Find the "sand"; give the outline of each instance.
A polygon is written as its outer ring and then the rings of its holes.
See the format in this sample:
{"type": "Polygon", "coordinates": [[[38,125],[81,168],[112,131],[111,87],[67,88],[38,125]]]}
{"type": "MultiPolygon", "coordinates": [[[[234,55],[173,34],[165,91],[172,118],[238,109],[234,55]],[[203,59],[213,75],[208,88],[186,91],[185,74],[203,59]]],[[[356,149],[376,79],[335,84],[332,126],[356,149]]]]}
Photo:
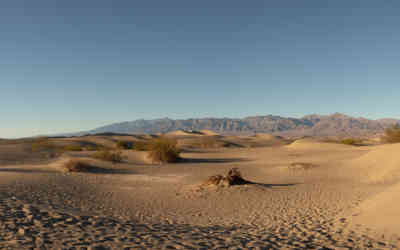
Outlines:
{"type": "Polygon", "coordinates": [[[280,138],[277,136],[271,135],[273,134],[261,133],[257,133],[255,136],[255,137],[269,140],[275,140],[280,138]]]}
{"type": "Polygon", "coordinates": [[[381,249],[400,248],[399,228],[395,222],[399,205],[395,199],[400,188],[397,179],[381,177],[379,182],[360,181],[366,172],[355,170],[367,168],[369,174],[375,171],[373,163],[366,167],[362,163],[373,162],[379,157],[380,168],[388,168],[388,174],[397,171],[392,155],[383,152],[396,153],[396,145],[365,147],[358,147],[335,144],[326,144],[313,141],[301,141],[289,146],[282,145],[251,148],[229,148],[183,153],[183,157],[189,160],[182,163],[162,165],[153,165],[145,160],[145,152],[125,151],[126,159],[124,163],[117,164],[93,162],[103,168],[114,170],[94,173],[68,173],[62,170],[63,162],[71,158],[87,159],[89,152],[72,153],[48,163],[0,166],[0,248],[18,249],[33,248],[73,248],[114,249],[127,248],[156,249],[208,249],[213,248],[272,249],[363,249],[370,248],[381,249]],[[226,188],[204,188],[200,185],[211,175],[226,173],[231,167],[237,167],[251,184],[226,188]]]}
{"type": "Polygon", "coordinates": [[[174,131],[166,133],[165,136],[173,136],[171,137],[178,136],[204,136],[204,134],[198,131],[190,131],[176,130],[178,131],[174,131]]]}
{"type": "Polygon", "coordinates": [[[218,133],[211,130],[200,130],[200,131],[203,135],[212,136],[216,136],[220,135],[218,133]]]}
{"type": "Polygon", "coordinates": [[[300,139],[295,141],[286,147],[289,149],[296,150],[312,151],[310,150],[327,151],[332,151],[343,150],[354,149],[354,147],[352,146],[340,144],[323,142],[318,141],[314,139],[310,139],[306,138],[308,139],[300,139]]]}
{"type": "Polygon", "coordinates": [[[392,232],[400,232],[400,224],[398,219],[400,218],[400,212],[399,207],[397,204],[400,199],[400,184],[397,184],[392,187],[373,197],[365,201],[358,207],[353,211],[352,221],[351,222],[355,225],[361,224],[366,225],[371,228],[377,229],[382,232],[389,234],[392,232]]]}
{"type": "Polygon", "coordinates": [[[349,162],[348,167],[350,169],[356,174],[357,173],[361,175],[360,180],[369,183],[379,183],[396,182],[400,180],[400,144],[390,144],[386,145],[382,145],[374,147],[372,151],[369,152],[361,157],[349,162]]]}

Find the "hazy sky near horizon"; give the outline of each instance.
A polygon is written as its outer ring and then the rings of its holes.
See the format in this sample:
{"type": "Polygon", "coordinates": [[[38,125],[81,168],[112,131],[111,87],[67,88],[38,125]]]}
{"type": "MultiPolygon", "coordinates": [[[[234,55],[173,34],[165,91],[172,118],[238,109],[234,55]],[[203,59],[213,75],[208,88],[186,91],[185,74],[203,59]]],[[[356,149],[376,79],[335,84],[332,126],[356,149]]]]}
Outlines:
{"type": "Polygon", "coordinates": [[[29,1],[13,0],[0,3],[0,112],[1,116],[0,137],[21,137],[42,134],[78,131],[90,129],[110,123],[144,118],[239,117],[270,114],[297,117],[312,113],[326,114],[338,112],[375,119],[387,117],[400,118],[400,85],[399,81],[400,43],[400,2],[368,0],[350,1],[271,1],[216,0],[191,1],[185,0],[129,1],[91,0],[81,1],[45,0],[29,1]]]}

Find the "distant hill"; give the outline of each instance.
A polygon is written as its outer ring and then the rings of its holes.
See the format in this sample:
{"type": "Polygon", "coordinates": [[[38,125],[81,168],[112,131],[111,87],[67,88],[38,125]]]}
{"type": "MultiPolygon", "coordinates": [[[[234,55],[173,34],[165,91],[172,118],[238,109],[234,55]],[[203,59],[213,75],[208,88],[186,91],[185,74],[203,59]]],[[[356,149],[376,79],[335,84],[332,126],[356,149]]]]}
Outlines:
{"type": "Polygon", "coordinates": [[[296,136],[373,136],[383,133],[384,129],[395,124],[400,124],[400,120],[392,119],[371,120],[361,117],[357,118],[338,113],[330,115],[308,115],[301,118],[290,118],[270,115],[264,116],[254,116],[241,119],[221,118],[203,118],[197,119],[175,120],[167,118],[151,120],[137,120],[128,122],[116,123],[85,132],[75,133],[74,135],[108,133],[131,134],[150,134],[165,133],[178,130],[208,130],[223,134],[247,134],[256,132],[269,133],[277,135],[296,136]]]}

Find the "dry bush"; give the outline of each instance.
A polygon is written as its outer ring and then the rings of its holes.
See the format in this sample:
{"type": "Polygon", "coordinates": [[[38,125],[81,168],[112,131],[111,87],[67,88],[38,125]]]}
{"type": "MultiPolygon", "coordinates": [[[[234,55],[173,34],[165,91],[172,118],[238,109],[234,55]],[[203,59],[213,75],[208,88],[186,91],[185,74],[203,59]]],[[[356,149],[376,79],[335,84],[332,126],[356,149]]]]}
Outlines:
{"type": "Polygon", "coordinates": [[[149,150],[149,143],[144,141],[137,141],[133,143],[132,149],[136,151],[145,151],[149,150]]]}
{"type": "Polygon", "coordinates": [[[247,181],[244,180],[240,171],[236,168],[231,168],[233,169],[230,169],[227,176],[226,177],[228,180],[230,185],[238,185],[246,183],[247,181]]]}
{"type": "Polygon", "coordinates": [[[309,170],[315,168],[319,167],[318,166],[318,165],[312,163],[298,162],[294,162],[292,163],[288,166],[289,170],[294,170],[292,171],[301,170],[309,170]]]}
{"type": "Polygon", "coordinates": [[[241,185],[251,183],[243,178],[241,172],[236,168],[231,168],[226,176],[218,175],[216,175],[209,177],[207,181],[202,185],[207,186],[228,187],[234,185],[241,185]]]}
{"type": "Polygon", "coordinates": [[[180,154],[180,150],[177,145],[177,141],[175,139],[164,137],[159,137],[161,138],[153,139],[149,144],[149,148],[150,152],[149,155],[151,159],[155,162],[166,163],[171,163],[176,162],[180,159],[179,154],[180,154]]]}
{"type": "Polygon", "coordinates": [[[65,150],[63,147],[60,147],[55,144],[47,138],[37,138],[32,141],[31,147],[31,151],[37,153],[38,155],[42,155],[48,158],[55,158],[61,155],[65,150]]]}
{"type": "Polygon", "coordinates": [[[199,146],[202,148],[213,148],[218,147],[218,142],[216,138],[212,136],[205,136],[199,139],[199,146]]]}
{"type": "Polygon", "coordinates": [[[52,142],[47,138],[36,138],[32,143],[32,151],[34,152],[45,151],[60,150],[59,147],[52,142]]]}
{"type": "Polygon", "coordinates": [[[207,185],[211,185],[218,186],[220,183],[224,178],[224,176],[220,175],[213,175],[215,176],[210,176],[208,180],[203,184],[207,185]]]}
{"type": "Polygon", "coordinates": [[[387,143],[400,143],[400,125],[398,124],[394,126],[385,130],[385,134],[383,138],[383,141],[387,143]]]}
{"type": "Polygon", "coordinates": [[[79,145],[68,145],[63,148],[67,151],[74,151],[76,152],[83,151],[82,147],[79,145]]]}
{"type": "Polygon", "coordinates": [[[102,148],[103,147],[101,147],[97,145],[89,145],[85,147],[85,150],[90,151],[97,151],[102,148]]]}
{"type": "Polygon", "coordinates": [[[68,160],[70,161],[66,162],[64,166],[67,171],[70,172],[88,172],[91,170],[95,168],[95,167],[86,162],[79,160],[68,160]]]}
{"type": "Polygon", "coordinates": [[[359,145],[361,142],[361,140],[352,138],[346,138],[340,141],[341,144],[350,145],[359,145]]]}
{"type": "Polygon", "coordinates": [[[114,163],[121,163],[123,160],[122,152],[120,151],[113,151],[105,149],[98,151],[92,155],[92,157],[100,160],[107,161],[114,163]]]}
{"type": "Polygon", "coordinates": [[[117,148],[126,150],[128,149],[132,149],[133,147],[133,143],[128,141],[118,141],[117,144],[117,148]]]}

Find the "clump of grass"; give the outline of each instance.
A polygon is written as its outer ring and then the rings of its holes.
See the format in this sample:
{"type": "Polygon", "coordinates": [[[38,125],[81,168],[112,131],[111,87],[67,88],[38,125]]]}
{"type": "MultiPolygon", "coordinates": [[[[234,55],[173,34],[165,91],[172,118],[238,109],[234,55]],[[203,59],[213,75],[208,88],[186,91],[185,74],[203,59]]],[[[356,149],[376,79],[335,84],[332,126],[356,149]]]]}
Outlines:
{"type": "Polygon", "coordinates": [[[83,151],[83,148],[79,145],[68,145],[63,148],[67,151],[74,151],[76,152],[83,151]]]}
{"type": "Polygon", "coordinates": [[[121,163],[123,160],[122,152],[120,151],[113,151],[105,149],[103,149],[103,150],[95,152],[92,156],[92,157],[100,160],[107,161],[114,163],[121,163]]]}
{"type": "Polygon", "coordinates": [[[90,151],[96,151],[100,149],[101,147],[97,145],[89,145],[85,147],[85,150],[90,151]]]}
{"type": "Polygon", "coordinates": [[[88,172],[93,169],[95,168],[95,167],[88,163],[81,160],[69,160],[69,161],[65,163],[64,168],[69,172],[88,172]]]}
{"type": "Polygon", "coordinates": [[[360,140],[352,138],[346,138],[342,140],[339,142],[346,145],[356,145],[360,144],[360,140]]]}
{"type": "Polygon", "coordinates": [[[59,150],[59,148],[52,142],[47,138],[36,138],[32,143],[32,151],[35,152],[44,151],[59,150]]]}
{"type": "Polygon", "coordinates": [[[65,151],[64,148],[58,146],[52,142],[52,141],[45,137],[41,138],[37,138],[32,141],[31,147],[31,151],[44,156],[48,158],[55,158],[59,156],[65,151]]]}
{"type": "Polygon", "coordinates": [[[132,149],[133,147],[133,143],[128,141],[118,141],[117,144],[117,148],[126,150],[128,149],[132,149]]]}
{"type": "Polygon", "coordinates": [[[214,148],[218,146],[218,142],[216,138],[212,136],[205,136],[199,139],[199,146],[202,148],[214,148]]]}
{"type": "Polygon", "coordinates": [[[164,137],[159,137],[161,138],[154,139],[150,142],[148,147],[150,151],[149,155],[151,160],[155,162],[164,163],[170,163],[177,162],[180,158],[179,154],[181,152],[177,145],[177,141],[175,139],[164,137]]]}
{"type": "Polygon", "coordinates": [[[145,151],[149,150],[150,146],[149,148],[149,143],[144,141],[137,141],[133,143],[132,148],[133,150],[138,151],[145,151]]]}
{"type": "Polygon", "coordinates": [[[387,143],[400,143],[400,124],[397,124],[392,127],[385,130],[385,134],[383,137],[383,141],[387,143]]]}
{"type": "Polygon", "coordinates": [[[312,163],[298,162],[294,162],[292,163],[287,167],[291,170],[309,170],[315,168],[319,167],[318,166],[312,163]]]}

